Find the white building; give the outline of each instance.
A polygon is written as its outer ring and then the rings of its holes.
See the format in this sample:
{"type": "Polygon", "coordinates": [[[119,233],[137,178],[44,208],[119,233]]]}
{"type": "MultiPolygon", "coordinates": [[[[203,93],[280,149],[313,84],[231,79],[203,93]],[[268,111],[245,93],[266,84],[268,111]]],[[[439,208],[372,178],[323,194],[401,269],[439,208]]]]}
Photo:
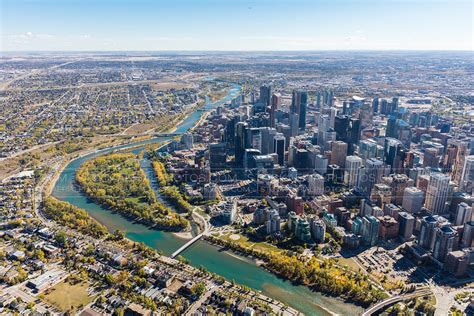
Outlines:
{"type": "Polygon", "coordinates": [[[274,234],[280,232],[280,218],[279,214],[277,210],[276,210],[273,209],[268,212],[268,219],[266,223],[266,228],[267,234],[274,234]]]}
{"type": "Polygon", "coordinates": [[[440,173],[431,174],[428,186],[426,196],[425,207],[434,215],[445,214],[445,204],[446,204],[450,187],[450,176],[440,173]]]}
{"type": "Polygon", "coordinates": [[[355,187],[357,184],[358,177],[360,168],[362,167],[363,162],[362,158],[361,158],[357,156],[347,156],[345,162],[345,168],[344,183],[351,188],[355,187]]]}
{"type": "Polygon", "coordinates": [[[320,196],[324,194],[324,177],[318,174],[313,174],[308,176],[308,195],[313,196],[320,196]]]}
{"type": "Polygon", "coordinates": [[[223,221],[228,224],[231,224],[235,222],[237,211],[237,204],[236,200],[231,200],[226,202],[223,206],[222,215],[223,221]]]}

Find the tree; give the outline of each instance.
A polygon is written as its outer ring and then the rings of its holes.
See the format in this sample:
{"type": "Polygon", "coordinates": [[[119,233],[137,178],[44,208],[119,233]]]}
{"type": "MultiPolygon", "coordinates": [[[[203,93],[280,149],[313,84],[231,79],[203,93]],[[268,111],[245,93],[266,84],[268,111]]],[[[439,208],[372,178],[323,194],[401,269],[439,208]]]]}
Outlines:
{"type": "Polygon", "coordinates": [[[66,248],[67,246],[67,236],[65,232],[63,231],[61,231],[57,233],[55,237],[55,241],[59,247],[66,248]]]}
{"type": "Polygon", "coordinates": [[[199,282],[194,285],[193,285],[191,289],[191,293],[197,297],[201,297],[204,293],[206,290],[206,286],[204,282],[199,282]]]}
{"type": "Polygon", "coordinates": [[[125,233],[122,231],[118,229],[116,229],[113,234],[114,235],[114,239],[118,241],[121,240],[123,240],[125,237],[125,233]]]}

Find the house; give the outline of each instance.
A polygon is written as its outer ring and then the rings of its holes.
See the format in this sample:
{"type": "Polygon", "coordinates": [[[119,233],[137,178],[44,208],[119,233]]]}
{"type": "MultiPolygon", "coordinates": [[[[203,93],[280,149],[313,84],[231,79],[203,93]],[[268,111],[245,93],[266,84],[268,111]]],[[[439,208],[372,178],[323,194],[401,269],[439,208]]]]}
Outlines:
{"type": "Polygon", "coordinates": [[[139,305],[135,303],[132,303],[128,305],[124,312],[124,315],[127,316],[147,316],[152,315],[152,312],[150,310],[146,309],[139,305]]]}

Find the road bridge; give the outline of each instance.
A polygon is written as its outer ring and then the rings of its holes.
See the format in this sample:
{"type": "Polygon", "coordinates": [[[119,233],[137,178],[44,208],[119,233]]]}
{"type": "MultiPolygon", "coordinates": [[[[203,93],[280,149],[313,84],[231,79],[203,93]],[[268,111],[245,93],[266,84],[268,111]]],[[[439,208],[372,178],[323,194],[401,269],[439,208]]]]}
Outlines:
{"type": "Polygon", "coordinates": [[[429,289],[421,289],[414,292],[392,297],[385,300],[375,305],[364,311],[361,315],[362,316],[368,316],[372,315],[381,309],[394,304],[401,301],[418,297],[432,294],[431,290],[429,289]]]}

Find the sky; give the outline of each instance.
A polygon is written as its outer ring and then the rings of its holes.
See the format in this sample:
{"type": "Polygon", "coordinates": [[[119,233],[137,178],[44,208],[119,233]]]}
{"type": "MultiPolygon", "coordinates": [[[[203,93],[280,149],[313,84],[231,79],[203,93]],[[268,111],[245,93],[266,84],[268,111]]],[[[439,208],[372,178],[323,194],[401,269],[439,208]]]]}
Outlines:
{"type": "Polygon", "coordinates": [[[473,29],[474,1],[468,0],[218,0],[0,0],[0,51],[149,51],[172,50],[223,51],[302,50],[473,50],[473,29]]]}

